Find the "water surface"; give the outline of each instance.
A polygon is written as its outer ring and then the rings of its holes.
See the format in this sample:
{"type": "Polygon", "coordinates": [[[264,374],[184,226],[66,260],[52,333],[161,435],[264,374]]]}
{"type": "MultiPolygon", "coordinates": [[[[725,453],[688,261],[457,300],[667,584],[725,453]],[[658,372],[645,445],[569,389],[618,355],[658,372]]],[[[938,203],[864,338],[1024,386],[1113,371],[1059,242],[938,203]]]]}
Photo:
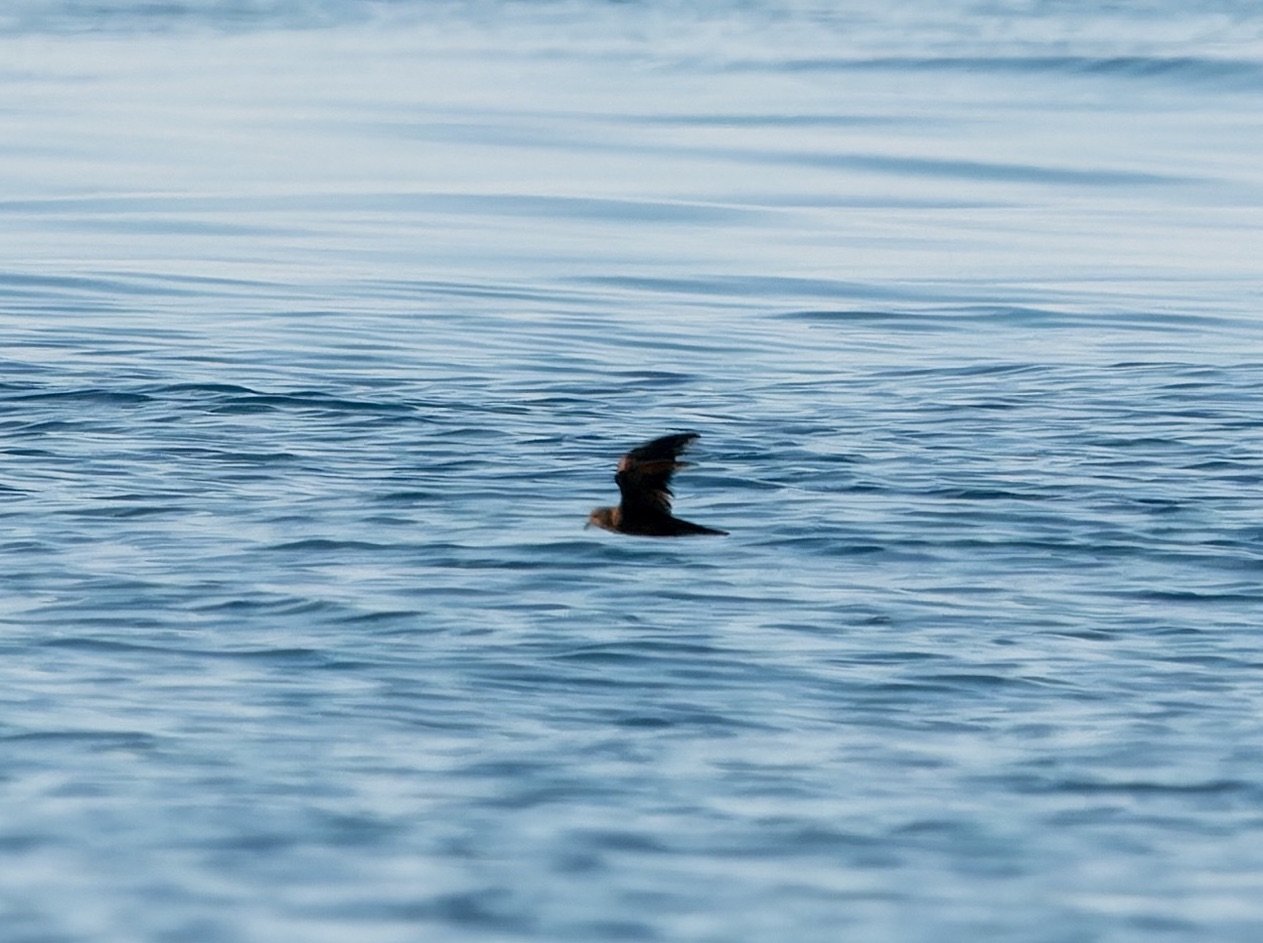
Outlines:
{"type": "Polygon", "coordinates": [[[0,17],[0,566],[0,941],[979,941],[1255,941],[1263,924],[1263,689],[1259,648],[1263,370],[1259,226],[1263,17],[1240,1],[1110,10],[1069,3],[815,4],[804,1],[373,4],[342,0],[168,5],[20,1],[0,17]],[[642,438],[689,428],[703,435],[676,492],[682,515],[733,532],[724,540],[652,541],[581,530],[588,508],[611,500],[617,456],[642,438]]]}

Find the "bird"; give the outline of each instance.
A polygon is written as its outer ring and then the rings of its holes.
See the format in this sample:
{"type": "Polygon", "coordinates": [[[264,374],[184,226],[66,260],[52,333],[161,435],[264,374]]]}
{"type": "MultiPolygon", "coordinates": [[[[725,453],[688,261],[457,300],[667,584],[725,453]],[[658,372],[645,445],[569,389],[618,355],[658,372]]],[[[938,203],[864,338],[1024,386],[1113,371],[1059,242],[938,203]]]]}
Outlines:
{"type": "Polygon", "coordinates": [[[678,456],[700,435],[694,432],[663,435],[627,451],[619,461],[615,478],[621,494],[621,503],[616,507],[597,507],[590,512],[585,528],[593,525],[606,530],[631,535],[657,537],[672,537],[702,535],[727,535],[726,531],[710,528],[675,517],[671,513],[672,492],[669,484],[675,471],[689,464],[678,460],[678,456]]]}

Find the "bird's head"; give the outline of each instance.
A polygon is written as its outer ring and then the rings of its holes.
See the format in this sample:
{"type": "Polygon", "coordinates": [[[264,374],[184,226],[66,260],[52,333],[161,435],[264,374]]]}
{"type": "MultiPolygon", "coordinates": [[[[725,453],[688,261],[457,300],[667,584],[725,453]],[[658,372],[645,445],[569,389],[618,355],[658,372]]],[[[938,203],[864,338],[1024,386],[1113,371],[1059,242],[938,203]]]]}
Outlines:
{"type": "Polygon", "coordinates": [[[612,507],[599,507],[592,510],[589,515],[585,525],[585,529],[592,526],[596,526],[604,529],[611,530],[615,530],[615,513],[616,509],[612,507]]]}

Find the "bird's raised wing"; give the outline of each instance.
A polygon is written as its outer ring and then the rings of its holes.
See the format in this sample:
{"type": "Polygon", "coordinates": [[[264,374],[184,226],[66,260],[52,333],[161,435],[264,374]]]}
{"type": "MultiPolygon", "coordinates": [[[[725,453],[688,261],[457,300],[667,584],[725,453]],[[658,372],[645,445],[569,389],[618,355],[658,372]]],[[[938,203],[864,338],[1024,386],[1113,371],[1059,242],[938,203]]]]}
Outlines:
{"type": "Polygon", "coordinates": [[[670,515],[672,493],[669,485],[674,472],[687,464],[678,460],[678,456],[698,437],[699,433],[681,433],[663,436],[632,449],[621,458],[615,478],[622,496],[621,508],[624,515],[670,515]]]}

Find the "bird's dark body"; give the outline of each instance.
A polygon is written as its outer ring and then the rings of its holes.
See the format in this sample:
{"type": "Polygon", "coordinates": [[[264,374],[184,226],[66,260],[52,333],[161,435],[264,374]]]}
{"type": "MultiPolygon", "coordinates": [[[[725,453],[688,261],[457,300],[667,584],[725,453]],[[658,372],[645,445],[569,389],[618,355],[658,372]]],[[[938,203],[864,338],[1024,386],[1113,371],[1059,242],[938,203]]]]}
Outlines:
{"type": "Polygon", "coordinates": [[[682,433],[663,436],[630,450],[620,460],[615,477],[622,499],[618,507],[597,508],[589,515],[589,523],[615,532],[638,536],[669,537],[704,535],[724,535],[728,532],[707,527],[675,517],[671,513],[671,498],[670,481],[675,471],[687,464],[678,460],[678,456],[698,437],[698,433],[682,433]]]}

